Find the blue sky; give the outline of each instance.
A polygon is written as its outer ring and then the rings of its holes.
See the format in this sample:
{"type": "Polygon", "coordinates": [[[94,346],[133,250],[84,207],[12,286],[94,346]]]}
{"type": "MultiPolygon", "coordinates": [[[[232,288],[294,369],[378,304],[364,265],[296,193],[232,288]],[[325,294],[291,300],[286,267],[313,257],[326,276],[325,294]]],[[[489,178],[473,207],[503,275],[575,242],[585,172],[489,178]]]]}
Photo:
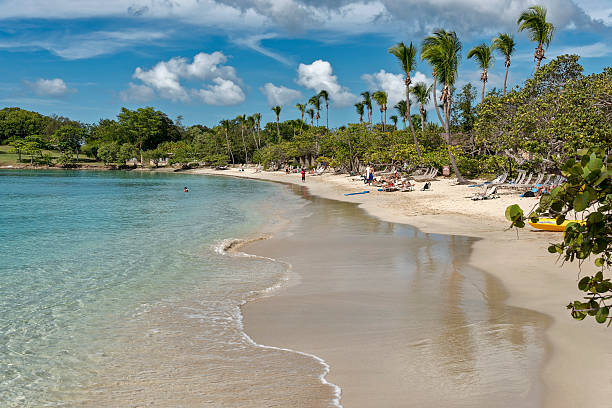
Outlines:
{"type": "MultiPolygon", "coordinates": [[[[534,71],[533,46],[525,33],[517,33],[516,20],[521,10],[533,4],[546,5],[550,21],[558,28],[547,54],[548,60],[563,53],[578,53],[587,73],[599,72],[612,61],[612,0],[454,0],[132,0],[0,0],[0,52],[2,76],[0,80],[0,106],[17,106],[47,114],[59,114],[91,124],[103,118],[114,118],[122,106],[133,108],[152,106],[165,112],[172,118],[182,115],[184,124],[216,125],[221,119],[260,112],[264,122],[274,120],[270,105],[283,104],[281,119],[298,118],[294,103],[303,103],[323,87],[331,94],[330,127],[358,121],[353,105],[363,91],[387,90],[391,107],[404,93],[399,63],[386,50],[399,41],[419,43],[437,27],[457,31],[463,43],[464,54],[459,73],[459,86],[469,82],[479,87],[479,73],[475,63],[464,59],[468,49],[482,42],[488,43],[499,31],[513,33],[519,46],[513,59],[509,81],[511,85],[522,83],[534,71]]],[[[494,68],[490,71],[488,87],[503,87],[504,59],[498,56],[494,68]]],[[[430,67],[420,62],[412,80],[431,82],[430,67]]]]}

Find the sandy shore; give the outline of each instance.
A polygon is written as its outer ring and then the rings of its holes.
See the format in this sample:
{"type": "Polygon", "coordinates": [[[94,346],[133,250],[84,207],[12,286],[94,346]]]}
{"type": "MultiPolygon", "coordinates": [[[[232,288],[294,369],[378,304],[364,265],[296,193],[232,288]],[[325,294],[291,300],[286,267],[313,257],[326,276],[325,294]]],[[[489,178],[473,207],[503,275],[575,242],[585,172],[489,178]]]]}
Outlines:
{"type": "MultiPolygon", "coordinates": [[[[533,198],[519,198],[517,194],[502,194],[499,199],[475,202],[469,199],[476,189],[455,185],[452,179],[432,182],[433,191],[427,192],[418,191],[406,193],[383,193],[342,175],[325,175],[320,176],[307,176],[306,186],[312,195],[355,203],[372,215],[385,221],[412,225],[427,233],[448,234],[482,238],[472,243],[472,251],[467,263],[498,278],[507,292],[504,302],[508,306],[536,311],[548,316],[551,322],[544,331],[548,352],[541,373],[543,386],[542,399],[537,405],[547,407],[605,406],[612,396],[612,374],[609,369],[612,362],[612,354],[607,346],[611,335],[610,330],[591,321],[577,322],[570,318],[564,306],[570,301],[578,297],[576,286],[578,271],[574,265],[559,266],[554,256],[547,253],[546,246],[560,236],[527,229],[518,233],[505,230],[508,224],[504,217],[506,205],[517,203],[527,210],[538,202],[533,198]],[[370,194],[347,196],[342,194],[370,189],[370,194]]],[[[384,382],[380,375],[380,383],[369,386],[379,392],[380,397],[362,398],[363,380],[376,381],[376,376],[364,377],[356,372],[351,373],[355,360],[364,355],[363,342],[357,341],[342,343],[344,349],[341,355],[330,350],[328,355],[318,355],[330,363],[332,370],[327,379],[342,387],[345,407],[376,406],[375,401],[385,401],[384,406],[406,406],[406,400],[393,402],[392,396],[401,394],[402,382],[384,382]]],[[[245,308],[245,322],[248,333],[258,342],[284,347],[282,328],[270,321],[265,307],[253,303],[245,308]]],[[[193,172],[200,174],[216,174],[298,184],[302,184],[297,174],[286,175],[280,172],[261,172],[229,170],[223,171],[200,169],[193,172]]],[[[279,315],[278,320],[288,322],[298,315],[296,310],[300,310],[299,296],[276,296],[255,303],[266,304],[279,315]]],[[[322,337],[308,325],[290,327],[292,332],[298,332],[302,346],[315,351],[322,337]]],[[[368,355],[374,357],[371,361],[386,361],[394,344],[370,339],[368,344],[378,344],[376,348],[367,350],[368,355]]],[[[352,322],[351,310],[338,311],[338,305],[328,305],[336,318],[352,322]]],[[[356,287],[349,288],[357,298],[362,288],[356,287]]],[[[383,316],[386,312],[383,306],[379,311],[383,316]]],[[[393,367],[376,367],[381,371],[393,367]]],[[[371,367],[364,366],[361,370],[368,371],[371,367]]]]}

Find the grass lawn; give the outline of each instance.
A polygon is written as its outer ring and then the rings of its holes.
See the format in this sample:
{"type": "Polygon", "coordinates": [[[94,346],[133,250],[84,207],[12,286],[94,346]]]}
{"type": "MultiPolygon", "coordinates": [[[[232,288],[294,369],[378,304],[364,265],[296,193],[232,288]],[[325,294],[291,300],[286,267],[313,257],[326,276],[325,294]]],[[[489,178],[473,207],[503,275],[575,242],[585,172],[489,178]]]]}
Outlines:
{"type": "MultiPolygon", "coordinates": [[[[0,145],[0,166],[4,166],[11,165],[15,166],[24,165],[28,165],[30,157],[28,155],[22,154],[22,162],[18,162],[18,155],[12,152],[13,148],[8,145],[0,145]]],[[[80,154],[77,164],[81,165],[94,166],[104,166],[104,163],[97,161],[93,158],[87,156],[83,154],[80,154]]],[[[61,154],[57,151],[47,150],[43,150],[43,153],[50,154],[53,159],[57,159],[61,154]]]]}

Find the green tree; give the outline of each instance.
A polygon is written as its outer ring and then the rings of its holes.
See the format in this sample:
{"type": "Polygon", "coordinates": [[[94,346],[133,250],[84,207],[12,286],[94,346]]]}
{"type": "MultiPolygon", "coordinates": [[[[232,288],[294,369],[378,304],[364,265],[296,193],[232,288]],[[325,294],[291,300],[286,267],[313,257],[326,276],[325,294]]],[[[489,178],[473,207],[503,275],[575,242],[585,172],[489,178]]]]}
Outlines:
{"type": "Polygon", "coordinates": [[[315,113],[314,109],[310,108],[311,109],[307,109],[306,112],[310,118],[311,122],[311,126],[315,125],[314,124],[314,119],[315,113]]]}
{"type": "Polygon", "coordinates": [[[0,110],[0,143],[5,143],[10,140],[14,140],[18,138],[24,138],[29,135],[39,135],[44,133],[47,121],[46,117],[35,112],[25,110],[14,107],[0,110]]]}
{"type": "Polygon", "coordinates": [[[234,156],[230,145],[229,136],[230,129],[232,124],[231,121],[227,120],[222,120],[221,122],[221,126],[222,126],[224,131],[226,142],[228,154],[231,158],[232,164],[235,164],[234,156]]]}
{"type": "Polygon", "coordinates": [[[425,131],[425,124],[426,114],[425,105],[429,102],[431,91],[431,87],[428,88],[424,82],[419,82],[415,84],[412,90],[412,94],[414,95],[416,100],[419,105],[419,109],[421,120],[421,128],[423,134],[425,131]]]}
{"type": "Polygon", "coordinates": [[[86,129],[69,125],[62,126],[52,135],[52,139],[60,151],[61,153],[68,152],[74,152],[78,161],[79,151],[85,140],[87,135],[87,131],[86,129]]]}
{"type": "Polygon", "coordinates": [[[507,92],[507,82],[509,70],[511,63],[511,57],[515,50],[516,45],[513,36],[507,33],[503,34],[499,33],[498,37],[494,38],[492,44],[492,50],[498,50],[505,58],[505,64],[504,91],[505,96],[507,92]]]}
{"type": "Polygon", "coordinates": [[[481,76],[480,78],[483,83],[481,97],[481,101],[483,101],[485,97],[485,91],[486,83],[488,80],[488,69],[492,67],[494,61],[494,57],[492,54],[492,48],[483,43],[474,47],[468,52],[467,57],[469,59],[475,57],[479,66],[482,70],[481,76]]]}
{"type": "Polygon", "coordinates": [[[416,69],[416,57],[417,51],[411,42],[407,47],[402,41],[388,50],[388,52],[394,55],[399,61],[405,76],[405,87],[407,110],[407,116],[417,153],[420,157],[421,154],[410,112],[411,108],[410,91],[411,80],[410,73],[416,69]]]}
{"type": "Polygon", "coordinates": [[[281,137],[279,128],[279,124],[280,114],[282,109],[281,106],[276,106],[271,108],[271,110],[275,113],[276,117],[276,124],[278,139],[278,143],[281,143],[281,137]]]}
{"type": "Polygon", "coordinates": [[[476,89],[470,82],[462,87],[460,92],[457,94],[456,101],[453,105],[452,111],[451,124],[457,128],[462,132],[468,134],[472,131],[477,117],[474,102],[476,99],[476,89]]]}
{"type": "Polygon", "coordinates": [[[300,134],[302,134],[303,128],[304,116],[306,108],[306,105],[298,103],[295,106],[299,111],[301,115],[301,120],[302,124],[300,127],[300,134]]]}
{"type": "Polygon", "coordinates": [[[459,183],[466,183],[457,166],[451,147],[450,116],[452,97],[452,88],[455,82],[457,75],[459,59],[462,46],[455,32],[448,32],[444,30],[436,30],[433,35],[425,38],[423,42],[422,49],[421,58],[426,61],[432,66],[433,70],[434,83],[432,87],[434,100],[436,100],[436,81],[439,81],[443,86],[441,98],[444,115],[442,120],[437,103],[435,105],[437,114],[446,132],[446,140],[450,161],[456,176],[459,183]]]}
{"type": "Polygon", "coordinates": [[[372,122],[372,102],[370,92],[366,91],[365,91],[360,94],[363,98],[363,103],[364,105],[367,110],[368,116],[368,121],[371,126],[372,122]]]}
{"type": "Polygon", "coordinates": [[[536,73],[540,67],[541,62],[545,57],[544,47],[548,48],[552,40],[554,29],[554,25],[546,20],[547,11],[545,7],[541,6],[532,6],[522,12],[517,21],[519,28],[519,32],[526,30],[529,31],[529,37],[531,41],[537,43],[537,45],[534,56],[536,63],[536,73]]]}
{"type": "Polygon", "coordinates": [[[391,114],[390,119],[392,122],[394,126],[394,130],[398,130],[397,129],[398,116],[396,115],[392,115],[391,114]]]}
{"type": "Polygon", "coordinates": [[[245,156],[245,163],[249,163],[248,156],[246,141],[244,136],[244,132],[246,127],[246,115],[242,114],[244,115],[240,115],[236,118],[240,125],[241,131],[241,137],[242,139],[245,156]]]}
{"type": "Polygon", "coordinates": [[[572,262],[577,261],[582,266],[586,260],[591,259],[594,265],[593,272],[581,278],[577,288],[582,292],[581,299],[570,302],[567,307],[574,319],[582,320],[589,316],[593,317],[599,323],[611,322],[610,309],[612,297],[612,283],[609,276],[609,272],[612,265],[612,179],[609,169],[607,152],[599,149],[590,150],[583,149],[578,151],[576,156],[568,159],[562,167],[562,173],[568,181],[553,189],[549,195],[543,195],[536,210],[526,217],[518,205],[509,206],[506,211],[506,215],[512,226],[523,228],[528,217],[535,222],[542,216],[552,216],[560,225],[572,214],[577,215],[583,222],[571,222],[566,226],[562,242],[551,245],[548,249],[550,253],[559,255],[566,261],[572,262]]]}
{"type": "Polygon", "coordinates": [[[372,95],[372,99],[374,99],[379,106],[379,107],[381,114],[381,119],[382,129],[384,133],[386,121],[387,99],[387,93],[383,91],[377,91],[372,95]],[[383,114],[384,112],[384,116],[383,118],[383,114]]]}
{"type": "Polygon", "coordinates": [[[363,102],[359,102],[354,105],[356,109],[356,111],[359,116],[359,122],[362,123],[363,123],[364,106],[363,102]]]}
{"type": "Polygon", "coordinates": [[[311,97],[308,102],[311,106],[312,105],[316,112],[316,117],[315,115],[316,122],[316,126],[318,127],[319,126],[318,121],[320,117],[319,110],[320,112],[320,96],[318,95],[314,95],[316,96],[311,97]]]}
{"type": "MultiPolygon", "coordinates": [[[[405,100],[400,100],[394,107],[397,111],[399,115],[402,119],[403,125],[403,129],[405,132],[406,128],[406,121],[408,113],[408,106],[405,100]]],[[[417,150],[419,155],[420,155],[420,151],[417,150]]]]}
{"type": "Polygon", "coordinates": [[[325,102],[326,112],[326,127],[328,131],[329,129],[328,117],[329,99],[329,95],[327,91],[326,90],[322,90],[317,94],[318,98],[323,98],[325,102]]]}

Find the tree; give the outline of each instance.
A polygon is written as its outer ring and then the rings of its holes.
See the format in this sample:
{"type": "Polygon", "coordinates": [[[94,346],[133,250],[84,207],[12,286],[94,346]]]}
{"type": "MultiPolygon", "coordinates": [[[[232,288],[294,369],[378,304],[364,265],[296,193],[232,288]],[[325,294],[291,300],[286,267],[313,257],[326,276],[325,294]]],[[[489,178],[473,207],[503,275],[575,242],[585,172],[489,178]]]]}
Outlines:
{"type": "Polygon", "coordinates": [[[232,152],[229,140],[229,133],[231,125],[231,121],[227,120],[221,120],[221,125],[223,128],[225,135],[228,153],[231,158],[232,164],[235,164],[234,155],[233,157],[233,152],[232,152]]]}
{"type": "Polygon", "coordinates": [[[244,131],[246,126],[246,115],[242,114],[244,115],[240,115],[236,118],[240,124],[241,130],[241,136],[243,144],[245,155],[245,163],[249,163],[248,156],[248,155],[246,143],[244,135],[244,131]]]}
{"type": "Polygon", "coordinates": [[[301,115],[301,123],[302,121],[300,128],[300,134],[302,134],[303,128],[304,117],[306,106],[306,105],[298,103],[298,104],[295,105],[298,110],[300,111],[301,115]]]}
{"type": "Polygon", "coordinates": [[[325,100],[326,114],[326,126],[327,130],[329,130],[328,115],[329,99],[329,95],[327,91],[325,90],[321,90],[317,96],[319,97],[317,98],[322,98],[325,100]]]}
{"type": "Polygon", "coordinates": [[[486,83],[488,80],[488,69],[493,65],[494,59],[491,47],[483,43],[474,47],[468,52],[467,57],[469,59],[475,57],[479,66],[482,70],[481,76],[480,78],[483,83],[481,101],[483,101],[485,96],[485,91],[486,83]]]}
{"type": "Polygon", "coordinates": [[[388,52],[394,55],[399,61],[405,76],[405,86],[407,110],[407,115],[410,128],[418,156],[421,156],[419,145],[416,135],[410,112],[411,108],[410,103],[410,88],[411,82],[410,73],[416,69],[416,55],[417,51],[411,42],[409,46],[406,46],[402,41],[388,50],[388,52]]]}
{"type": "Polygon", "coordinates": [[[390,119],[394,125],[394,129],[397,130],[397,128],[398,116],[396,115],[392,115],[391,114],[390,119]]]}
{"type": "Polygon", "coordinates": [[[406,123],[408,111],[407,106],[408,106],[405,100],[401,100],[393,107],[395,108],[402,119],[403,125],[403,129],[405,132],[406,128],[406,123]]]}
{"type": "Polygon", "coordinates": [[[544,47],[547,48],[551,43],[554,31],[554,25],[546,20],[547,9],[542,6],[530,6],[527,10],[523,11],[517,21],[519,28],[519,32],[526,30],[528,30],[530,40],[537,43],[537,46],[534,54],[534,58],[536,61],[536,73],[540,67],[541,62],[545,57],[544,47]]]}
{"type": "Polygon", "coordinates": [[[314,124],[314,118],[315,114],[314,109],[311,108],[306,111],[306,112],[309,116],[311,121],[311,126],[315,125],[314,124]]]}
{"type": "Polygon", "coordinates": [[[271,108],[271,110],[275,113],[276,117],[276,124],[278,139],[278,143],[281,143],[281,138],[280,134],[279,125],[280,114],[282,109],[281,106],[276,106],[271,108]]]}
{"type": "Polygon", "coordinates": [[[364,106],[363,102],[359,102],[354,105],[356,109],[356,111],[359,116],[359,122],[362,123],[363,123],[364,106]]]}
{"type": "Polygon", "coordinates": [[[450,161],[456,176],[459,183],[465,183],[466,181],[459,171],[451,147],[450,120],[450,114],[452,98],[452,88],[455,82],[457,75],[459,59],[462,46],[455,32],[448,32],[444,30],[436,30],[433,35],[425,38],[423,42],[421,58],[426,61],[432,66],[433,70],[434,83],[432,88],[434,101],[436,97],[436,81],[438,81],[444,86],[440,98],[443,107],[444,117],[442,120],[437,103],[435,102],[436,112],[444,128],[446,133],[445,137],[450,161]]]}
{"type": "Polygon", "coordinates": [[[428,88],[424,82],[419,82],[415,84],[412,90],[412,94],[414,95],[416,100],[419,104],[419,108],[421,119],[421,128],[423,134],[425,131],[425,120],[426,114],[425,105],[429,102],[431,91],[431,87],[428,88]]]}
{"type": "Polygon", "coordinates": [[[43,134],[48,119],[38,113],[29,111],[14,107],[15,108],[5,108],[0,111],[0,143],[4,143],[10,140],[14,140],[17,138],[24,138],[29,135],[38,135],[43,134]]]}
{"type": "Polygon", "coordinates": [[[609,274],[612,263],[612,179],[608,164],[609,156],[605,151],[598,149],[582,149],[577,152],[576,156],[568,159],[562,167],[562,174],[568,181],[553,189],[549,195],[543,195],[535,211],[525,216],[521,208],[516,204],[506,208],[506,216],[512,226],[522,228],[528,218],[535,222],[543,215],[551,216],[556,219],[557,224],[561,224],[571,215],[580,217],[579,222],[571,222],[566,226],[562,242],[550,245],[547,252],[557,254],[567,262],[577,261],[581,267],[591,257],[594,265],[593,273],[582,277],[577,285],[583,299],[571,302],[566,306],[574,319],[582,320],[589,316],[594,317],[598,323],[612,322],[610,314],[610,302],[612,298],[612,285],[609,274]]]}
{"type": "Polygon", "coordinates": [[[367,110],[368,116],[368,120],[369,124],[372,124],[372,104],[370,92],[366,91],[365,91],[360,94],[363,98],[363,103],[364,105],[367,110]]]}
{"type": "Polygon", "coordinates": [[[387,100],[387,96],[386,92],[382,91],[377,91],[372,95],[372,99],[374,99],[379,106],[381,114],[381,119],[382,129],[384,133],[386,121],[387,100]],[[383,111],[384,113],[384,119],[383,116],[383,111]]]}
{"type": "Polygon", "coordinates": [[[255,123],[256,125],[255,119],[253,115],[252,115],[248,117],[247,116],[246,125],[246,126],[249,131],[253,137],[254,141],[254,145],[258,150],[259,146],[258,143],[257,138],[255,135],[255,123]]]}
{"type": "Polygon", "coordinates": [[[316,126],[318,127],[319,126],[318,121],[320,117],[319,110],[320,112],[320,96],[318,95],[314,95],[316,96],[311,97],[308,102],[311,106],[312,105],[316,112],[316,117],[315,115],[316,122],[316,126]]]}
{"type": "Polygon", "coordinates": [[[261,145],[260,127],[261,123],[261,115],[260,113],[256,113],[252,115],[255,122],[255,124],[257,132],[258,143],[257,144],[260,149],[261,145]]]}
{"type": "Polygon", "coordinates": [[[474,102],[476,98],[477,90],[470,82],[461,88],[461,91],[457,94],[456,101],[454,104],[452,109],[451,124],[459,128],[463,132],[469,134],[472,130],[477,117],[474,105],[474,102]]]}
{"type": "Polygon", "coordinates": [[[53,141],[60,151],[61,152],[74,152],[78,161],[79,150],[86,138],[87,130],[82,128],[68,125],[64,125],[59,128],[52,136],[53,141]]]}
{"type": "Polygon", "coordinates": [[[511,55],[514,53],[516,44],[512,35],[499,33],[498,37],[494,38],[492,44],[492,50],[498,50],[505,58],[505,68],[506,66],[504,81],[504,95],[506,95],[507,89],[507,83],[509,68],[511,64],[511,55]]]}

